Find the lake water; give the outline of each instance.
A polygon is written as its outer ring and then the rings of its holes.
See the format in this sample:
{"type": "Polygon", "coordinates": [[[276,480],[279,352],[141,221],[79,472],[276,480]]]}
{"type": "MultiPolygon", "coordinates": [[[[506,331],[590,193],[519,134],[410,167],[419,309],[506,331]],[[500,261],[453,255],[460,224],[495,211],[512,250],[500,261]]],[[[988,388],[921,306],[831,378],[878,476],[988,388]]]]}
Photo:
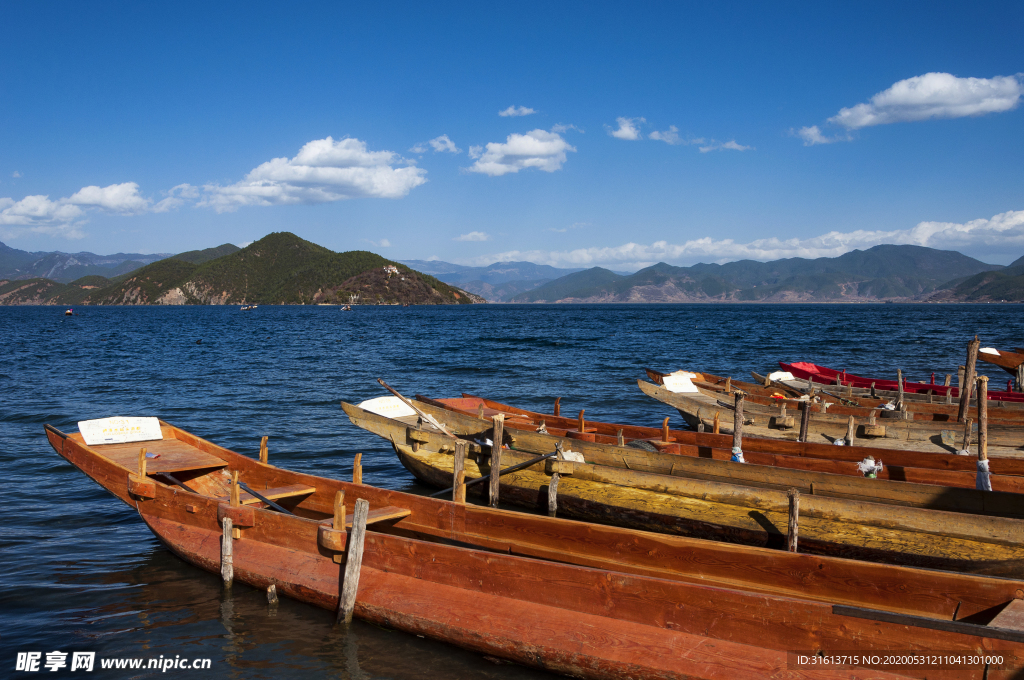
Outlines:
{"type": "MultiPolygon", "coordinates": [[[[154,415],[236,451],[256,457],[260,436],[268,434],[271,462],[283,468],[349,479],[354,453],[363,452],[364,482],[423,494],[385,442],[350,425],[338,401],[356,402],[386,394],[374,380],[380,376],[405,395],[455,396],[464,391],[547,412],[558,395],[566,415],[586,407],[588,418],[656,425],[666,416],[683,426],[675,411],[642,395],[635,385],[645,366],[665,371],[688,367],[749,380],[749,371],[769,372],[779,360],[806,360],[860,374],[894,379],[897,367],[911,380],[941,379],[964,361],[968,339],[978,333],[984,346],[1024,347],[1024,307],[1013,305],[692,305],[361,307],[344,314],[334,307],[263,307],[244,314],[234,307],[82,307],[74,318],[55,307],[0,307],[0,637],[0,676],[34,677],[39,674],[14,672],[17,652],[95,651],[98,658],[210,658],[212,675],[245,678],[544,678],[546,674],[484,658],[441,643],[357,622],[346,634],[332,626],[332,613],[285,599],[271,612],[262,593],[240,584],[225,598],[218,577],[183,563],[159,544],[134,512],[53,453],[43,432],[44,422],[74,433],[77,421],[114,415],[154,415]]],[[[194,671],[96,671],[92,677],[202,676],[194,671]]],[[[981,371],[1005,385],[1006,373],[982,363],[981,371]]]]}

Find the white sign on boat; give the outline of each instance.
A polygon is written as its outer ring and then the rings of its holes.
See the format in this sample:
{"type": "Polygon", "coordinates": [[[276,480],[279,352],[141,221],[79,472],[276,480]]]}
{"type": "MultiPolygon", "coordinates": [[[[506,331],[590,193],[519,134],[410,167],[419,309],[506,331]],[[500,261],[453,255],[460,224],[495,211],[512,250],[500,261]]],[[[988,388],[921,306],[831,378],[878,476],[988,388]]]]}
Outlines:
{"type": "Polygon", "coordinates": [[[79,430],[88,446],[158,440],[163,438],[159,423],[159,419],[155,417],[111,417],[78,422],[79,430]]]}
{"type": "Polygon", "coordinates": [[[358,406],[366,411],[389,418],[397,418],[417,415],[415,411],[404,402],[396,397],[392,396],[385,396],[376,398],[362,402],[358,406]]]}

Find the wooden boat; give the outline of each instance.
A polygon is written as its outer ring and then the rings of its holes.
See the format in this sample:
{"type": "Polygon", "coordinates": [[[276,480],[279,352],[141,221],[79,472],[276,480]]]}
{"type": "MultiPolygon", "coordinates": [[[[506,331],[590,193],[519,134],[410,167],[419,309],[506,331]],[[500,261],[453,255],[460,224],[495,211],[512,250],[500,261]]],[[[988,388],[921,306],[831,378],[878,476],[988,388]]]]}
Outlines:
{"type": "MultiPolygon", "coordinates": [[[[784,372],[788,372],[797,378],[808,379],[812,378],[816,382],[820,383],[846,385],[867,389],[874,385],[878,389],[897,391],[900,385],[895,381],[867,378],[817,365],[810,362],[796,362],[791,364],[779,361],[779,365],[784,372]]],[[[944,396],[949,392],[954,400],[959,397],[959,387],[935,384],[933,374],[931,383],[914,382],[904,379],[903,384],[904,393],[926,394],[930,392],[935,395],[944,396]]],[[[1013,402],[1024,402],[1024,394],[991,389],[988,393],[989,400],[1013,402]]]]}
{"type": "Polygon", "coordinates": [[[985,362],[999,366],[1012,375],[1017,376],[1018,368],[1024,363],[1024,354],[1018,351],[1012,352],[990,348],[980,348],[978,352],[978,359],[985,362]]]}
{"type": "Polygon", "coordinates": [[[989,679],[1009,677],[1024,660],[1024,629],[1019,622],[1024,599],[1024,581],[933,572],[651,534],[449,502],[286,471],[235,453],[162,422],[162,439],[141,443],[159,455],[145,471],[134,469],[140,443],[87,446],[81,436],[46,427],[49,442],[61,456],[138,512],[153,532],[178,556],[207,571],[220,572],[223,540],[232,542],[234,579],[260,589],[273,585],[283,595],[333,610],[349,578],[341,564],[356,558],[356,533],[333,529],[336,493],[345,492],[346,512],[355,498],[369,502],[354,614],[368,621],[536,667],[585,678],[805,678],[809,679],[922,677],[989,679]],[[999,668],[976,663],[943,671],[898,666],[898,674],[866,667],[824,670],[790,665],[795,649],[810,655],[841,653],[929,653],[941,648],[946,653],[1002,656],[999,668]],[[237,493],[228,470],[287,512],[277,512],[254,495],[237,493]],[[237,535],[222,531],[222,518],[232,518],[237,535]]]}
{"type": "MultiPolygon", "coordinates": [[[[768,404],[778,407],[784,403],[790,411],[800,408],[803,402],[811,400],[810,392],[813,388],[815,403],[829,404],[827,413],[868,417],[876,410],[878,417],[896,417],[896,411],[889,411],[885,406],[894,407],[899,393],[892,393],[893,397],[881,398],[882,392],[875,392],[879,396],[873,399],[869,394],[847,393],[846,389],[817,384],[804,390],[752,373],[757,383],[740,381],[702,371],[691,371],[696,376],[693,380],[699,387],[722,393],[728,393],[732,390],[742,390],[753,403],[768,404]]],[[[904,414],[911,419],[938,422],[956,421],[959,405],[955,403],[930,403],[924,400],[912,401],[904,398],[904,414]]],[[[990,422],[1007,421],[1024,424],[1024,404],[1008,403],[1004,407],[993,401],[988,409],[990,422]]],[[[656,384],[663,385],[665,378],[671,374],[645,369],[646,374],[656,384]]]]}
{"type": "MultiPolygon", "coordinates": [[[[854,417],[854,440],[857,445],[872,448],[902,449],[941,453],[951,453],[964,446],[964,424],[905,420],[879,420],[854,417]]],[[[658,401],[675,407],[690,427],[711,429],[717,413],[721,422],[720,431],[732,433],[733,404],[712,394],[671,392],[666,388],[638,379],[640,390],[658,401]]],[[[784,414],[778,409],[751,404],[751,409],[744,408],[744,434],[749,436],[796,440],[799,434],[794,414],[784,414]]],[[[1024,443],[1024,430],[1019,426],[1002,424],[988,427],[990,455],[1019,455],[1024,443]]],[[[807,440],[820,443],[831,443],[847,437],[849,417],[838,420],[829,420],[817,417],[812,413],[807,440]]],[[[971,440],[977,441],[977,423],[973,423],[971,440]]]]}
{"type": "MultiPolygon", "coordinates": [[[[772,545],[785,533],[789,499],[782,485],[799,481],[807,491],[808,524],[799,528],[807,550],[819,554],[1000,575],[1024,574],[1024,527],[1018,495],[1003,494],[999,510],[986,504],[998,498],[972,490],[915,485],[822,474],[807,482],[815,474],[750,465],[725,466],[722,462],[675,456],[668,475],[649,471],[666,465],[663,454],[517,429],[514,419],[505,427],[516,450],[502,451],[502,461],[512,465],[554,450],[556,441],[583,455],[586,463],[572,462],[572,473],[559,484],[558,505],[570,517],[654,531],[754,545],[772,545]],[[969,502],[975,510],[1012,516],[986,516],[932,509],[936,506],[966,510],[969,502]],[[715,473],[732,476],[732,483],[707,478],[715,473]],[[736,478],[757,479],[758,485],[735,483],[736,478]],[[686,470],[696,468],[703,477],[687,477],[686,470]]],[[[385,417],[350,404],[341,403],[352,423],[391,441],[403,464],[422,481],[437,486],[449,486],[454,470],[452,439],[430,426],[418,424],[416,416],[385,417]]],[[[529,507],[546,508],[549,471],[522,471],[502,477],[501,498],[529,507]]],[[[417,406],[443,423],[452,432],[472,441],[488,436],[487,421],[420,402],[417,406]]],[[[475,466],[466,462],[466,478],[489,474],[489,445],[469,444],[475,466]]]]}

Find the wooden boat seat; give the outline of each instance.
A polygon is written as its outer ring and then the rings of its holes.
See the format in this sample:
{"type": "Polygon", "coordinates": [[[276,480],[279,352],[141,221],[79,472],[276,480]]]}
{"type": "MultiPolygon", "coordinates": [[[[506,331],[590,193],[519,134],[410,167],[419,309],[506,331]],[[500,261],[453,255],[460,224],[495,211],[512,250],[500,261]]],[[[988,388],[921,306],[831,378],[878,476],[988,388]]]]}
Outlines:
{"type": "Polygon", "coordinates": [[[1014,630],[1024,631],[1024,600],[1014,599],[1009,602],[992,620],[988,625],[992,627],[1014,630]]]}
{"type": "Polygon", "coordinates": [[[138,458],[140,450],[144,447],[149,453],[160,454],[154,458],[147,458],[147,474],[153,474],[164,472],[170,473],[201,469],[213,469],[227,467],[225,461],[177,439],[164,439],[123,444],[111,444],[92,446],[93,450],[112,461],[134,472],[138,470],[138,458]]]}
{"type": "MultiPolygon", "coordinates": [[[[276,500],[298,496],[307,496],[312,494],[316,491],[315,487],[299,484],[266,489],[253,489],[259,494],[271,500],[276,500]]],[[[242,489],[239,489],[239,496],[240,504],[247,505],[263,502],[242,489]]],[[[221,495],[216,498],[222,501],[229,501],[230,495],[221,495]]]]}
{"type": "MultiPolygon", "coordinates": [[[[386,507],[369,510],[367,517],[367,525],[401,519],[411,515],[411,510],[395,506],[386,506],[386,507]]],[[[346,513],[346,528],[351,528],[353,524],[354,515],[350,513],[346,513]]],[[[324,525],[332,525],[333,519],[326,519],[320,523],[324,525]]]]}

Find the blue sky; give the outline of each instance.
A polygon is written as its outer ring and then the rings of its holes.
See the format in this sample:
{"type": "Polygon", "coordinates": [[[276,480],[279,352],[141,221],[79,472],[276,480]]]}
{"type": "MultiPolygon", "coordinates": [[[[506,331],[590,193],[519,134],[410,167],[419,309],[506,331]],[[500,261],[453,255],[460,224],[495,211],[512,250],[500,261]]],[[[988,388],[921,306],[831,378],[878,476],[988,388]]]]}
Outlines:
{"type": "Polygon", "coordinates": [[[599,265],[625,271],[661,260],[676,263],[832,255],[881,243],[912,243],[956,250],[1004,265],[1024,254],[1024,74],[1022,3],[860,3],[834,8],[821,3],[373,3],[189,3],[34,3],[0,7],[0,241],[27,250],[171,252],[253,240],[284,229],[335,250],[370,249],[392,259],[439,259],[472,265],[514,258],[572,267],[599,265]]]}

